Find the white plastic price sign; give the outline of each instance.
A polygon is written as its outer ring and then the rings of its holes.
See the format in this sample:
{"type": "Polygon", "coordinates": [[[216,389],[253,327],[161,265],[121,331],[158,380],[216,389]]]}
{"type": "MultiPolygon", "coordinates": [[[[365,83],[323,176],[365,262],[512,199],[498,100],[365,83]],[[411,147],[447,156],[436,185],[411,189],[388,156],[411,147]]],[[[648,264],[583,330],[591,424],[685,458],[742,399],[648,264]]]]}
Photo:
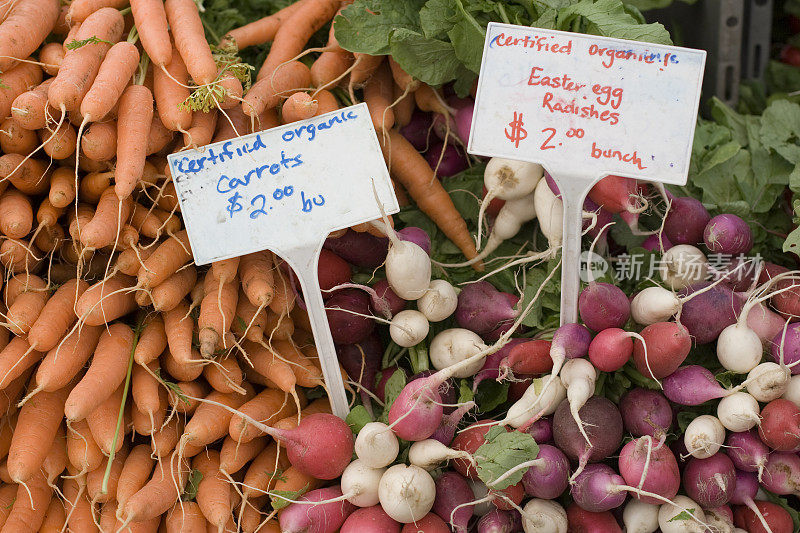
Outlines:
{"type": "Polygon", "coordinates": [[[706,55],[705,51],[490,22],[487,31],[468,151],[473,154],[539,163],[551,174],[560,189],[564,210],[561,322],[577,322],[577,303],[580,286],[579,271],[583,201],[591,186],[606,175],[616,175],[650,181],[681,185],[686,184],[706,55]]]}
{"type": "Polygon", "coordinates": [[[282,257],[294,270],[301,284],[333,410],[336,415],[344,418],[348,412],[344,387],[317,277],[318,259],[324,240],[330,232],[380,218],[379,200],[385,213],[396,213],[399,208],[382,154],[366,105],[362,103],[311,119],[170,155],[168,159],[196,264],[200,265],[267,249],[282,257]]]}

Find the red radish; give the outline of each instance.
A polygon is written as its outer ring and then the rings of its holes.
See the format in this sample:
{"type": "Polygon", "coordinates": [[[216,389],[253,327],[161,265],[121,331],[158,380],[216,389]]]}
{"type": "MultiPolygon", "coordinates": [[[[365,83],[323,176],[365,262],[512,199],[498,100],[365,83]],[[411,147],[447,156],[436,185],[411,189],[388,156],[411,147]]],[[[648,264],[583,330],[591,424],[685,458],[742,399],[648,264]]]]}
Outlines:
{"type": "Polygon", "coordinates": [[[673,414],[671,406],[663,394],[657,391],[639,388],[635,388],[627,393],[621,398],[619,407],[623,420],[625,429],[635,437],[649,435],[658,441],[669,432],[672,425],[673,414]]]}
{"type": "Polygon", "coordinates": [[[722,453],[716,453],[710,457],[701,459],[692,457],[685,468],[683,474],[683,487],[688,496],[705,508],[723,506],[729,501],[736,483],[736,474],[734,466],[728,456],[722,453]]]}
{"type": "MultiPolygon", "coordinates": [[[[493,198],[488,205],[486,210],[486,214],[491,217],[497,217],[500,211],[504,205],[505,201],[498,198],[493,198]]],[[[483,185],[482,192],[484,198],[488,192],[487,188],[483,185]]]]}
{"type": "MultiPolygon", "coordinates": [[[[392,315],[396,314],[405,309],[408,302],[398,296],[391,288],[386,280],[383,279],[376,282],[372,287],[380,298],[385,302],[388,307],[391,314],[392,315]]],[[[375,304],[373,301],[373,311],[381,312],[375,308],[375,304]]]]}
{"type": "Polygon", "coordinates": [[[511,485],[502,490],[492,489],[489,491],[488,495],[496,508],[501,510],[510,511],[517,509],[522,501],[525,497],[525,490],[523,485],[521,482],[514,485],[511,485]]]}
{"type": "Polygon", "coordinates": [[[364,405],[370,405],[369,395],[367,391],[374,392],[375,386],[375,381],[384,351],[384,347],[378,334],[374,332],[360,343],[336,346],[336,352],[340,363],[350,379],[357,382],[366,390],[360,390],[361,395],[364,405]]]}
{"type": "Polygon", "coordinates": [[[762,483],[765,489],[780,495],[800,495],[800,458],[795,453],[785,452],[772,452],[769,457],[762,478],[762,483]]]}
{"type": "Polygon", "coordinates": [[[619,328],[613,327],[602,330],[596,334],[589,345],[588,356],[593,365],[598,369],[604,372],[614,372],[622,368],[630,358],[633,352],[634,343],[633,338],[639,335],[619,328]]]}
{"type": "Polygon", "coordinates": [[[340,533],[400,533],[401,529],[401,524],[397,522],[387,515],[379,505],[357,509],[349,515],[340,529],[340,533]]]}
{"type": "MultiPolygon", "coordinates": [[[[522,341],[510,346],[507,355],[499,362],[499,374],[498,379],[502,380],[517,374],[534,375],[539,375],[550,371],[553,366],[553,361],[550,355],[551,345],[550,341],[538,339],[539,340],[523,340],[522,341]]],[[[496,353],[501,353],[508,345],[496,353]]]]}
{"type": "Polygon", "coordinates": [[[762,441],[774,450],[783,451],[791,451],[800,446],[800,408],[790,401],[783,399],[777,399],[770,402],[761,411],[762,421],[759,427],[759,435],[762,441]]]}
{"type": "MultiPolygon", "coordinates": [[[[761,514],[769,526],[772,533],[793,533],[794,527],[791,516],[787,511],[778,505],[771,502],[763,501],[756,501],[755,504],[761,514]]],[[[763,527],[760,520],[752,510],[746,507],[738,507],[734,515],[734,521],[736,526],[743,529],[749,533],[768,533],[768,530],[763,527]]]]}
{"type": "Polygon", "coordinates": [[[593,186],[588,195],[595,203],[612,213],[620,213],[624,211],[631,213],[641,213],[647,206],[647,201],[638,193],[636,180],[614,175],[609,175],[602,179],[593,186]]]}
{"type": "MultiPolygon", "coordinates": [[[[507,378],[509,369],[502,366],[509,358],[514,348],[523,344],[530,344],[539,341],[531,341],[521,338],[512,338],[498,351],[486,357],[480,370],[473,377],[473,391],[477,391],[479,384],[486,379],[496,379],[501,380],[507,378]]],[[[549,341],[542,341],[547,345],[542,359],[546,360],[547,364],[551,365],[549,354],[549,341]]]]}
{"type": "Polygon", "coordinates": [[[429,438],[439,426],[443,417],[442,400],[437,388],[431,386],[431,377],[413,380],[405,386],[390,408],[388,420],[393,431],[400,438],[411,441],[423,440],[429,438]]]}
{"type": "Polygon", "coordinates": [[[451,533],[449,526],[437,515],[434,513],[429,513],[415,522],[404,525],[401,533],[451,533]]]}
{"type": "MultiPolygon", "coordinates": [[[[357,508],[346,500],[324,503],[313,504],[305,503],[293,503],[283,510],[278,518],[282,533],[333,533],[339,530],[349,515],[357,508]]],[[[338,498],[343,495],[339,486],[331,487],[313,490],[297,499],[301,502],[321,502],[338,498]]]]}
{"type": "Polygon", "coordinates": [[[663,378],[674,372],[686,358],[691,348],[691,339],[685,327],[675,322],[658,322],[644,328],[641,332],[644,343],[637,339],[634,345],[634,362],[637,370],[645,376],[657,379],[663,378]]]}
{"type": "Polygon", "coordinates": [[[334,253],[326,249],[322,249],[320,254],[318,270],[319,283],[324,296],[328,297],[332,294],[324,292],[329,290],[340,284],[349,282],[352,275],[352,270],[350,265],[343,259],[334,253]]]}
{"type": "Polygon", "coordinates": [[[326,302],[326,312],[332,336],[335,343],[340,344],[351,344],[364,341],[372,332],[376,322],[370,318],[370,301],[368,296],[363,292],[353,289],[345,289],[334,293],[326,302]]]}
{"type": "Polygon", "coordinates": [[[755,514],[762,526],[766,529],[771,529],[765,518],[761,513],[754,500],[759,490],[759,483],[755,474],[748,472],[736,471],[736,476],[735,485],[731,495],[730,502],[735,505],[741,505],[746,506],[749,510],[755,514]]]}
{"type": "MultiPolygon", "coordinates": [[[[451,444],[451,448],[473,454],[485,443],[485,436],[492,427],[486,423],[493,420],[480,420],[458,433],[453,440],[451,444]]],[[[475,467],[474,463],[464,459],[455,459],[452,463],[453,468],[462,475],[470,479],[475,480],[479,479],[475,467]]]]}
{"type": "MultiPolygon", "coordinates": [[[[621,449],[619,463],[619,472],[627,484],[661,496],[671,500],[677,493],[680,486],[680,474],[677,461],[671,450],[662,443],[654,444],[653,439],[647,436],[629,442],[621,449]]],[[[650,504],[660,504],[664,501],[634,494],[634,497],[650,504]]]]}
{"type": "Polygon", "coordinates": [[[384,263],[388,249],[388,239],[376,237],[366,232],[358,232],[348,229],[345,234],[337,238],[329,238],[325,241],[324,248],[333,252],[352,265],[364,268],[376,268],[384,263]]]}

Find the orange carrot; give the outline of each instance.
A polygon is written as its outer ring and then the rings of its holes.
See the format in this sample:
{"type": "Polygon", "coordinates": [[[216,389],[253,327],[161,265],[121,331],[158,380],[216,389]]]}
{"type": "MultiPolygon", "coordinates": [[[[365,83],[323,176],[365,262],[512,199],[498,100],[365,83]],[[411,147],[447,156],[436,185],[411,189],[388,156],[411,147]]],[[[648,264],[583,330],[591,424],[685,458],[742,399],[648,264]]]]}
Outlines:
{"type": "MultiPolygon", "coordinates": [[[[15,187],[20,191],[29,195],[38,195],[43,193],[48,190],[49,186],[48,182],[49,176],[48,165],[36,159],[30,158],[23,162],[24,158],[21,154],[6,154],[0,157],[0,177],[5,178],[15,187]]],[[[3,181],[0,190],[5,189],[5,181],[3,181]]]]}
{"type": "Polygon", "coordinates": [[[73,0],[69,7],[67,14],[67,20],[71,23],[81,23],[90,15],[99,9],[106,7],[111,7],[117,9],[121,9],[127,5],[127,0],[73,0]]]}
{"type": "Polygon", "coordinates": [[[198,318],[200,353],[205,357],[210,357],[219,347],[225,347],[224,337],[230,330],[235,313],[238,296],[238,282],[236,278],[227,282],[215,282],[212,276],[207,276],[205,282],[212,290],[208,290],[201,304],[200,314],[198,318]]]}
{"type": "Polygon", "coordinates": [[[107,465],[103,464],[99,467],[89,472],[86,477],[86,485],[87,493],[93,502],[98,502],[103,503],[114,500],[117,490],[117,484],[129,451],[126,443],[122,447],[115,455],[109,471],[108,484],[108,490],[105,494],[101,491],[107,465]]]}
{"type": "Polygon", "coordinates": [[[274,351],[291,364],[294,373],[300,386],[309,387],[315,387],[322,384],[322,379],[321,372],[318,367],[311,362],[311,360],[298,350],[294,345],[289,342],[281,340],[274,340],[273,345],[274,351]]]}
{"type": "Polygon", "coordinates": [[[76,303],[75,309],[80,319],[87,325],[100,325],[105,324],[134,310],[137,306],[133,292],[134,280],[129,276],[121,274],[116,274],[107,280],[99,282],[89,287],[81,296],[76,303]]]}
{"type": "Polygon", "coordinates": [[[374,128],[379,132],[390,129],[394,126],[395,117],[391,106],[393,99],[393,91],[394,83],[392,79],[390,69],[386,62],[383,62],[367,82],[364,89],[364,99],[368,106],[370,115],[374,128]]]}
{"type": "Polygon", "coordinates": [[[63,425],[59,425],[54,441],[51,444],[47,455],[42,465],[42,469],[45,473],[47,482],[50,486],[54,486],[57,479],[66,469],[68,462],[68,457],[66,447],[66,439],[63,425]]]}
{"type": "MultiPolygon", "coordinates": [[[[151,289],[149,299],[156,311],[169,311],[178,305],[191,290],[195,285],[197,281],[197,273],[196,269],[192,264],[181,269],[163,282],[151,289]]],[[[139,299],[139,295],[146,294],[140,291],[137,295],[137,299],[141,306],[143,299],[139,299]]]]}
{"type": "Polygon", "coordinates": [[[252,117],[258,116],[266,109],[276,107],[283,97],[289,96],[292,92],[309,86],[311,81],[309,68],[299,61],[291,61],[281,67],[279,71],[272,75],[265,76],[252,86],[242,102],[242,108],[245,114],[252,117]]]}
{"type": "Polygon", "coordinates": [[[200,112],[196,112],[192,114],[192,121],[184,136],[184,142],[186,146],[203,146],[211,142],[216,128],[218,118],[218,113],[216,108],[206,113],[200,112]]]}
{"type": "Polygon", "coordinates": [[[151,255],[154,250],[153,246],[136,250],[131,249],[125,250],[118,255],[114,267],[115,271],[132,277],[136,276],[141,266],[141,262],[151,255]]]}
{"type": "Polygon", "coordinates": [[[21,408],[8,456],[8,468],[11,478],[16,482],[26,482],[37,475],[49,451],[49,445],[42,446],[42,443],[50,443],[55,439],[58,428],[63,418],[63,407],[68,391],[66,387],[55,392],[42,392],[38,394],[35,401],[28,402],[21,408]]]}
{"type": "Polygon", "coordinates": [[[251,304],[257,307],[263,307],[267,305],[271,302],[274,291],[273,263],[271,254],[265,251],[248,254],[242,257],[239,270],[243,290],[251,304]]]}
{"type": "Polygon", "coordinates": [[[18,239],[23,237],[28,234],[31,230],[33,222],[33,213],[31,204],[28,196],[15,189],[12,188],[5,191],[0,200],[0,231],[8,237],[18,239]]]}
{"type": "Polygon", "coordinates": [[[78,373],[91,356],[99,340],[100,335],[103,330],[100,326],[85,326],[71,332],[66,338],[47,353],[37,369],[36,378],[37,388],[48,392],[54,392],[66,386],[78,373]]]}
{"type": "Polygon", "coordinates": [[[230,475],[239,471],[265,448],[270,438],[265,436],[254,439],[246,443],[239,443],[229,436],[226,436],[220,450],[220,471],[224,472],[230,475]]]}
{"type": "Polygon", "coordinates": [[[168,464],[154,469],[153,474],[147,484],[129,498],[121,513],[127,523],[134,521],[140,522],[158,517],[169,509],[180,495],[188,477],[189,469],[187,464],[174,455],[168,459],[168,464]]]}
{"type": "Polygon", "coordinates": [[[243,379],[243,375],[235,357],[231,356],[226,356],[217,361],[218,364],[206,364],[203,369],[203,374],[206,380],[214,390],[225,393],[242,392],[241,385],[243,379]]]}
{"type": "Polygon", "coordinates": [[[353,54],[340,47],[336,39],[334,29],[335,24],[332,24],[329,33],[328,42],[325,49],[310,67],[312,83],[315,87],[321,88],[327,86],[344,75],[347,69],[351,67],[354,61],[353,54]]]}
{"type": "Polygon", "coordinates": [[[153,468],[155,462],[151,455],[151,450],[149,445],[138,445],[131,450],[126,459],[117,481],[116,498],[119,505],[123,507],[127,503],[128,499],[145,485],[151,476],[153,468]]]}
{"type": "Polygon", "coordinates": [[[244,26],[231,30],[224,38],[222,44],[230,42],[234,42],[239,50],[243,49],[250,46],[262,44],[272,41],[282,23],[306,4],[310,0],[300,0],[291,4],[275,13],[252,22],[244,26]]]}
{"type": "Polygon", "coordinates": [[[38,138],[35,133],[22,127],[18,120],[12,117],[8,117],[0,123],[0,150],[5,153],[13,153],[26,155],[32,152],[36,147],[38,143],[38,138]]]}
{"type": "MultiPolygon", "coordinates": [[[[165,424],[163,428],[152,436],[151,443],[153,453],[157,458],[162,459],[171,454],[175,448],[183,431],[184,424],[181,417],[173,417],[170,421],[165,424]]],[[[159,467],[154,470],[158,471],[163,467],[159,463],[159,467]]]]}
{"type": "Polygon", "coordinates": [[[75,129],[71,124],[64,122],[55,131],[43,130],[39,130],[39,138],[41,139],[43,150],[50,158],[60,160],[66,159],[75,153],[77,136],[75,129]]]}
{"type": "Polygon", "coordinates": [[[168,64],[172,55],[172,46],[169,36],[167,18],[164,5],[162,0],[129,0],[135,24],[137,28],[142,45],[153,63],[157,67],[162,67],[168,64]]]}
{"type": "Polygon", "coordinates": [[[132,353],[134,340],[134,332],[127,325],[120,323],[113,323],[101,335],[91,363],[83,378],[77,383],[68,396],[63,412],[69,421],[74,421],[83,419],[107,399],[110,394],[122,384],[127,373],[128,363],[132,353]]]}
{"type": "MultiPolygon", "coordinates": [[[[285,392],[274,389],[265,389],[252,399],[242,405],[239,410],[242,414],[268,425],[286,417],[296,414],[296,406],[294,402],[285,392]]],[[[254,427],[243,417],[235,415],[231,419],[228,430],[230,436],[235,442],[246,443],[251,441],[264,433],[254,427]]],[[[300,394],[300,405],[305,407],[306,403],[304,395],[300,394]]]]}
{"type": "Polygon", "coordinates": [[[368,79],[383,61],[384,57],[382,56],[373,56],[361,53],[354,53],[355,62],[350,74],[350,85],[354,87],[361,87],[364,82],[368,79]]]}
{"type": "Polygon", "coordinates": [[[108,114],[119,100],[126,86],[138,67],[139,59],[139,53],[135,45],[126,41],[122,41],[115,44],[109,49],[100,65],[98,72],[90,88],[82,100],[79,111],[84,118],[84,122],[90,122],[100,120],[108,114]]]}
{"type": "Polygon", "coordinates": [[[153,92],[160,120],[167,129],[174,131],[185,131],[191,126],[193,113],[179,105],[189,98],[191,92],[188,87],[189,75],[185,65],[177,49],[173,48],[170,62],[162,69],[155,69],[153,92]]]}
{"type": "Polygon", "coordinates": [[[37,470],[28,480],[25,486],[19,484],[17,494],[9,515],[1,531],[5,533],[37,533],[42,524],[52,495],[52,488],[48,485],[44,475],[41,471],[37,470]]]}
{"type": "Polygon", "coordinates": [[[325,90],[321,90],[314,93],[316,94],[315,99],[317,100],[318,104],[317,116],[330,112],[336,111],[340,108],[339,103],[335,96],[329,91],[325,90]]]}
{"type": "Polygon", "coordinates": [[[116,155],[117,145],[117,125],[115,121],[110,121],[106,122],[97,122],[89,125],[81,139],[81,150],[84,156],[97,161],[109,161],[116,155]]]}
{"type": "Polygon", "coordinates": [[[167,513],[164,519],[165,533],[207,533],[207,522],[200,509],[199,505],[193,501],[187,502],[177,502],[167,513]]]}
{"type": "Polygon", "coordinates": [[[149,136],[148,136],[146,148],[146,155],[149,156],[161,152],[172,140],[174,136],[173,132],[165,127],[158,116],[154,114],[150,124],[149,136]]]}
{"type": "Polygon", "coordinates": [[[14,274],[19,274],[29,272],[37,268],[40,263],[42,258],[35,246],[31,246],[29,242],[23,239],[18,240],[14,239],[7,239],[0,244],[0,263],[6,267],[7,272],[14,274]]]}
{"type": "Polygon", "coordinates": [[[18,295],[14,302],[9,306],[6,315],[9,324],[8,327],[13,334],[22,336],[26,335],[30,330],[32,325],[36,321],[49,297],[49,293],[46,289],[47,283],[36,275],[21,275],[18,276],[23,283],[25,287],[24,291],[18,295]]]}
{"type": "Polygon", "coordinates": [[[14,58],[25,58],[35,51],[45,39],[56,24],[60,9],[60,3],[56,0],[30,0],[23,2],[15,2],[8,15],[0,26],[0,65],[0,71],[5,73],[15,62],[14,58]]]}
{"type": "Polygon", "coordinates": [[[82,41],[95,36],[98,40],[67,52],[57,75],[48,90],[48,97],[50,104],[57,109],[69,111],[75,111],[79,109],[81,102],[89,89],[97,74],[103,59],[111,47],[111,43],[119,42],[124,26],[124,19],[118,10],[106,7],[93,12],[80,26],[75,36],[75,40],[82,41]]]}
{"type": "Polygon", "coordinates": [[[273,505],[279,505],[286,506],[287,502],[280,497],[279,494],[285,494],[289,492],[297,494],[298,496],[307,492],[321,487],[325,482],[316,479],[302,472],[293,466],[291,466],[283,471],[280,477],[276,482],[273,491],[274,494],[271,498],[273,505]]]}
{"type": "MultiPolygon", "coordinates": [[[[181,438],[182,443],[197,446],[205,446],[223,437],[228,431],[228,427],[233,414],[227,410],[211,403],[201,402],[187,423],[181,438]]],[[[234,393],[222,393],[212,390],[205,399],[237,409],[255,395],[251,386],[245,382],[245,387],[249,392],[245,395],[234,393]]]]}
{"type": "Polygon", "coordinates": [[[191,381],[196,379],[202,374],[205,362],[196,349],[192,348],[188,359],[179,360],[169,349],[165,351],[160,360],[162,368],[171,376],[179,381],[191,381]]]}
{"type": "Polygon", "coordinates": [[[246,338],[255,342],[263,340],[264,332],[267,320],[267,314],[265,309],[260,309],[250,303],[240,289],[234,320],[232,326],[232,331],[239,337],[246,336],[246,338]]]}
{"type": "Polygon", "coordinates": [[[193,467],[201,472],[202,478],[198,485],[196,500],[203,514],[211,525],[223,530],[233,510],[233,491],[229,482],[220,472],[220,453],[214,449],[195,457],[193,461],[193,467]]]}
{"type": "Polygon", "coordinates": [[[125,442],[125,435],[130,429],[130,402],[127,403],[120,433],[117,437],[115,447],[114,440],[119,412],[122,401],[123,386],[121,386],[88,415],[86,419],[94,439],[105,455],[110,455],[113,446],[115,452],[119,452],[125,442]]]}
{"type": "Polygon", "coordinates": [[[99,531],[97,527],[94,523],[93,515],[89,499],[79,486],[78,482],[74,479],[65,479],[64,484],[64,494],[66,502],[66,510],[69,517],[68,520],[69,531],[77,533],[95,533],[99,531]]]}
{"type": "Polygon", "coordinates": [[[177,233],[164,241],[144,263],[138,274],[138,288],[147,289],[156,286],[173,274],[182,266],[193,258],[186,230],[177,233]]]}
{"type": "Polygon", "coordinates": [[[80,228],[79,238],[82,244],[92,249],[98,249],[112,244],[117,240],[121,227],[128,218],[131,208],[132,201],[127,198],[120,200],[112,188],[108,187],[102,194],[99,200],[96,211],[91,220],[80,228]]]}
{"type": "Polygon", "coordinates": [[[312,117],[316,115],[318,108],[318,102],[311,97],[308,93],[302,92],[296,92],[290,96],[283,104],[281,109],[282,121],[286,124],[300,120],[304,120],[312,117]]]}
{"type": "Polygon", "coordinates": [[[43,63],[42,67],[45,73],[51,76],[56,76],[65,55],[65,51],[62,44],[57,42],[52,42],[42,46],[39,52],[39,61],[43,63]]]}
{"type": "MultiPolygon", "coordinates": [[[[30,89],[27,89],[14,98],[10,108],[11,114],[20,124],[24,128],[30,130],[37,130],[43,128],[46,124],[49,104],[47,96],[48,89],[54,78],[50,78],[30,89]]],[[[27,82],[23,86],[28,87],[27,82]]]]}
{"type": "Polygon", "coordinates": [[[296,297],[292,291],[289,283],[280,268],[276,268],[274,272],[275,288],[272,299],[269,303],[269,306],[272,311],[280,315],[288,314],[294,308],[296,297]]]}
{"type": "Polygon", "coordinates": [[[282,474],[290,465],[285,453],[278,453],[278,447],[276,443],[272,442],[252,461],[245,474],[243,482],[243,492],[245,500],[250,496],[257,496],[264,495],[266,491],[271,490],[282,474]]]}
{"type": "Polygon", "coordinates": [[[191,398],[204,398],[209,392],[209,387],[203,380],[196,381],[180,382],[176,384],[185,396],[179,396],[173,393],[170,394],[170,404],[177,412],[185,414],[192,414],[200,402],[191,398]]]}
{"type": "Polygon", "coordinates": [[[193,0],[165,0],[165,8],[167,17],[174,40],[174,45],[178,50],[194,82],[200,86],[214,81],[217,75],[217,66],[212,56],[210,48],[206,40],[202,23],[197,6],[193,0]]]}
{"type": "MultiPolygon", "coordinates": [[[[450,240],[457,246],[469,260],[477,255],[474,242],[463,218],[455,207],[450,197],[436,178],[427,162],[406,139],[395,130],[387,132],[388,142],[384,143],[381,139],[384,156],[388,161],[393,175],[403,185],[422,211],[430,217],[450,240]]],[[[482,270],[484,266],[480,262],[473,265],[476,270],[482,270]]]]}
{"type": "Polygon", "coordinates": [[[264,334],[268,339],[287,340],[293,336],[295,329],[294,321],[290,316],[284,315],[279,315],[271,310],[267,312],[266,321],[264,330],[264,334]]]}
{"type": "Polygon", "coordinates": [[[66,519],[66,513],[64,505],[58,498],[53,498],[51,500],[38,533],[61,533],[62,529],[66,527],[65,523],[66,519]]]}
{"type": "Polygon", "coordinates": [[[117,123],[117,158],[115,178],[116,183],[115,190],[118,198],[127,198],[133,190],[143,171],[146,155],[147,141],[151,123],[153,119],[153,98],[149,89],[140,85],[130,85],[123,93],[119,103],[119,111],[117,123]]]}
{"type": "MultiPolygon", "coordinates": [[[[159,397],[160,384],[153,374],[159,370],[157,360],[149,363],[146,367],[138,364],[133,366],[131,378],[131,392],[134,403],[138,410],[154,420],[161,406],[161,401],[159,397]]],[[[159,424],[164,421],[158,421],[159,424]]]]}
{"type": "Polygon", "coordinates": [[[85,419],[71,424],[67,431],[66,438],[66,445],[69,462],[76,471],[85,474],[98,468],[106,461],[103,453],[95,441],[89,428],[88,422],[85,419]]]}
{"type": "Polygon", "coordinates": [[[28,334],[28,341],[33,348],[40,351],[48,351],[53,349],[77,319],[73,309],[77,299],[88,287],[88,283],[82,280],[71,280],[60,287],[47,301],[37,319],[32,325],[28,334]]]}
{"type": "Polygon", "coordinates": [[[157,359],[167,346],[167,338],[164,326],[163,317],[159,314],[155,314],[149,316],[145,321],[136,346],[134,352],[134,359],[137,364],[141,365],[145,365],[157,359]]]}
{"type": "Polygon", "coordinates": [[[192,334],[194,327],[194,322],[189,315],[189,306],[185,302],[181,302],[176,307],[169,311],[162,313],[163,320],[170,353],[174,356],[177,361],[185,363],[193,361],[192,348],[192,334]]]}

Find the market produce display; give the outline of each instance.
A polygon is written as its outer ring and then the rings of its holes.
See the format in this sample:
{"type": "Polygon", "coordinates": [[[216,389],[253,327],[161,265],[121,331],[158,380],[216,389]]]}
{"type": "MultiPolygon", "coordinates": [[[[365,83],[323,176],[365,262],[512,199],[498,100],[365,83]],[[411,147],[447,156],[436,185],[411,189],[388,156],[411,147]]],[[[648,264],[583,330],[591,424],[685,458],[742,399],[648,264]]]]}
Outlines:
{"type": "MultiPolygon", "coordinates": [[[[611,175],[596,184],[585,201],[580,323],[559,324],[562,206],[558,186],[540,165],[466,153],[486,25],[493,21],[672,45],[670,34],[638,11],[664,2],[439,0],[1,0],[0,9],[0,262],[3,271],[0,342],[0,532],[185,532],[383,533],[752,532],[790,533],[800,531],[800,198],[800,61],[796,38],[783,33],[765,84],[744,84],[736,109],[706,97],[709,115],[697,123],[688,185],[668,188],[611,175]],[[195,264],[167,155],[320,115],[365,101],[400,203],[401,212],[329,235],[320,257],[319,280],[351,407],[346,420],[333,416],[298,278],[281,258],[266,250],[201,266],[195,264]]],[[[780,18],[789,28],[800,30],[796,18],[780,18]]],[[[785,12],[800,14],[792,0],[785,12]]]]}

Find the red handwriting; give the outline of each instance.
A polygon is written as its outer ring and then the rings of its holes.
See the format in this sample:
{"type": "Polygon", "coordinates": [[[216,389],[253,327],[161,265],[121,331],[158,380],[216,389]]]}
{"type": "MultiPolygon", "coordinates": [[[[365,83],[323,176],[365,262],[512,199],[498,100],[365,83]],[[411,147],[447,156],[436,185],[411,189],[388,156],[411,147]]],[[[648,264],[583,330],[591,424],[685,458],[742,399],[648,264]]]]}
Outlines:
{"type": "Polygon", "coordinates": [[[606,110],[598,111],[593,104],[586,106],[579,106],[576,100],[564,101],[566,100],[557,101],[553,92],[546,92],[543,98],[542,107],[553,113],[571,114],[583,118],[598,119],[604,122],[608,122],[612,125],[616,125],[619,121],[619,113],[606,110]]]}
{"type": "Polygon", "coordinates": [[[544,69],[540,67],[533,67],[529,78],[528,85],[535,86],[540,85],[555,88],[561,88],[567,91],[579,91],[587,85],[581,84],[572,80],[567,74],[555,77],[547,76],[540,76],[538,71],[543,71],[544,69]]]}
{"type": "Polygon", "coordinates": [[[643,170],[648,167],[643,166],[641,158],[639,158],[635,150],[631,153],[624,153],[620,150],[611,148],[603,149],[597,146],[596,142],[592,142],[592,145],[590,154],[593,159],[615,159],[623,162],[630,163],[638,167],[638,169],[643,170]]]}
{"type": "Polygon", "coordinates": [[[505,134],[508,139],[515,144],[515,148],[519,148],[519,143],[527,137],[527,132],[523,126],[524,125],[522,113],[513,112],[513,119],[505,130],[505,134]]]}

